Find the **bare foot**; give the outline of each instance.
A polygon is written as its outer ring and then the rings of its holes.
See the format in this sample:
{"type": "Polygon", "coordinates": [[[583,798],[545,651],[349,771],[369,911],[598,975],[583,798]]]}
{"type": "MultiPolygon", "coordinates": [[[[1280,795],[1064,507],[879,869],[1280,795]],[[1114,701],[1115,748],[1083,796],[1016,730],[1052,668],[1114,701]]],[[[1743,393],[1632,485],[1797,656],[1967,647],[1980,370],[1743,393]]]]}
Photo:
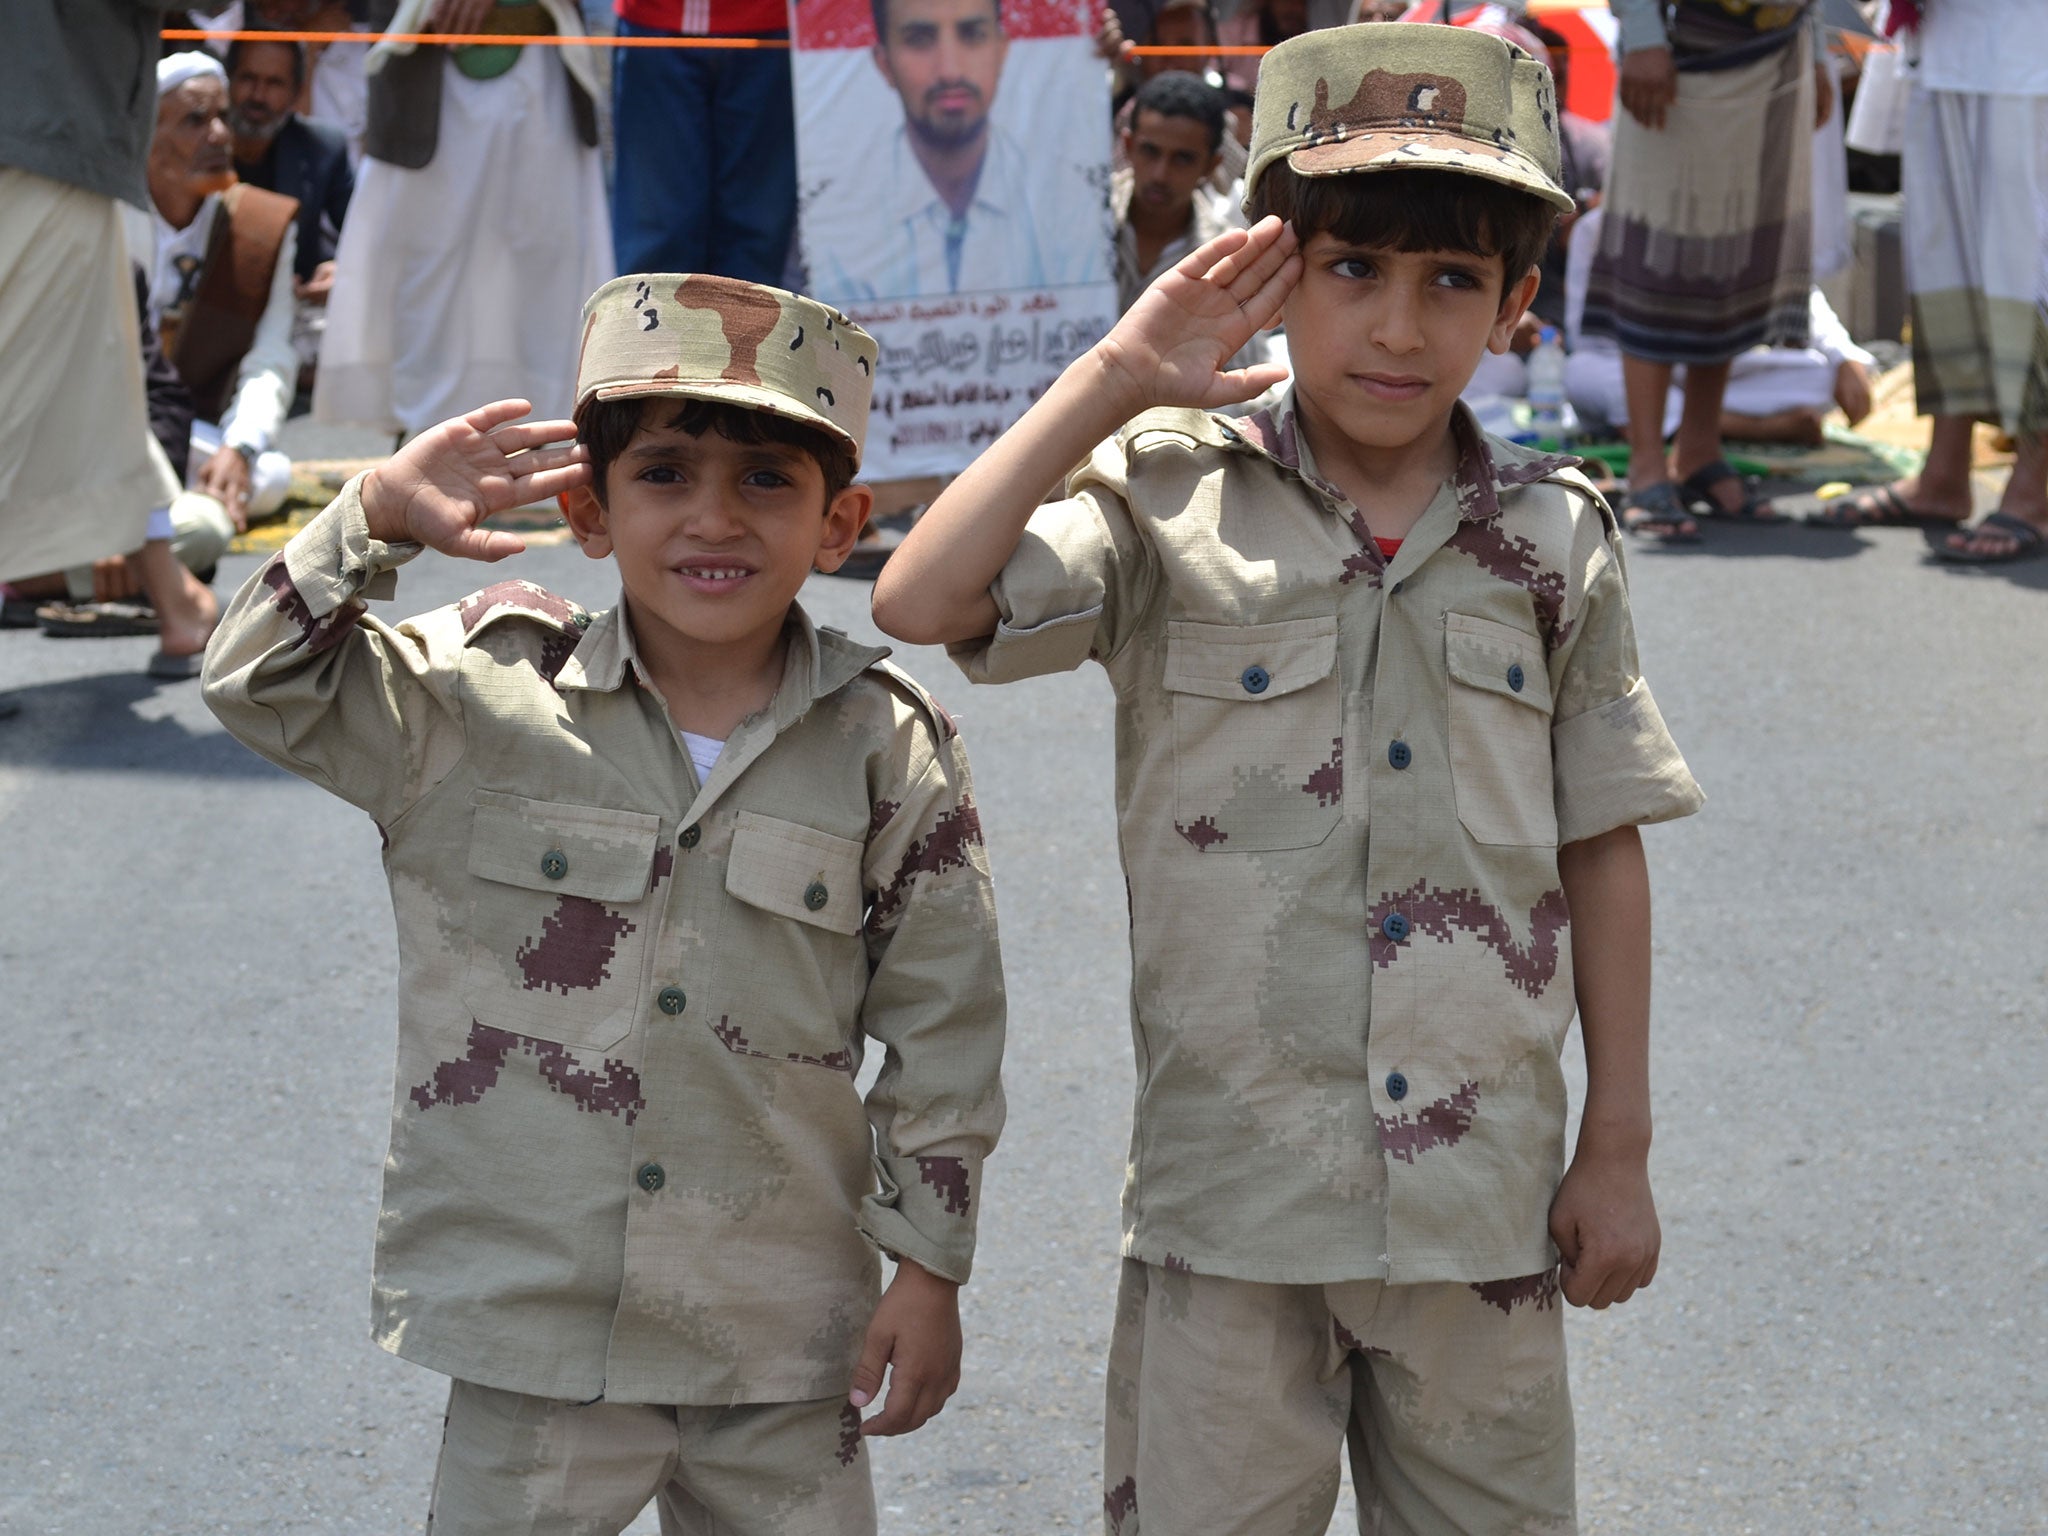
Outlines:
{"type": "Polygon", "coordinates": [[[165,655],[175,657],[195,655],[203,651],[219,619],[219,602],[209,587],[201,583],[174,558],[167,541],[149,541],[135,558],[139,578],[159,618],[160,649],[165,655]]]}

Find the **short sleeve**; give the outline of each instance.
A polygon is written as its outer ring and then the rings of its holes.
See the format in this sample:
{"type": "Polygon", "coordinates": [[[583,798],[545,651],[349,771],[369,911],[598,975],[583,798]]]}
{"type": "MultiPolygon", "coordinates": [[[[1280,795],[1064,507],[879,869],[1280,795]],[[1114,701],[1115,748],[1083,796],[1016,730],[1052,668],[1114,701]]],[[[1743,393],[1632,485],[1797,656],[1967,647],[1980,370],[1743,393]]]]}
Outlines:
{"type": "Polygon", "coordinates": [[[1578,604],[1563,616],[1562,640],[1551,657],[1553,692],[1552,756],[1559,843],[1578,842],[1621,827],[1677,819],[1698,811],[1705,798],[1668,730],[1640,669],[1624,571],[1615,535],[1595,516],[1584,520],[1583,555],[1576,550],[1570,589],[1577,589],[1578,604]]]}
{"type": "Polygon", "coordinates": [[[1071,670],[1090,659],[1109,661],[1124,647],[1156,586],[1157,557],[1138,531],[1126,499],[1126,466],[1122,445],[1111,439],[1068,479],[1069,498],[1043,506],[1033,514],[1013,555],[989,589],[1000,618],[994,635],[948,647],[950,656],[972,682],[1003,682],[1071,670]]]}

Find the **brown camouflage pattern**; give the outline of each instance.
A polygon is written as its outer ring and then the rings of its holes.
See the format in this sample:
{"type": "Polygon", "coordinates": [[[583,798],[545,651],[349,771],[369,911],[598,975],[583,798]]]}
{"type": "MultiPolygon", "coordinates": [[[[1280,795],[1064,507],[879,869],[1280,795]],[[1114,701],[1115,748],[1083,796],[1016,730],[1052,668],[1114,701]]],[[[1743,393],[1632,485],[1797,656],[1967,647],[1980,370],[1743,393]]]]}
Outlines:
{"type": "Polygon", "coordinates": [[[1576,1529],[1574,1433],[1555,1270],[1487,1283],[1270,1285],[1181,1273],[1126,1259],[1120,1283],[1106,1389],[1104,1530],[1111,1536],[1326,1536],[1341,1492],[1340,1454],[1348,1452],[1357,1496],[1357,1530],[1393,1536],[1568,1536],[1576,1529]]]}
{"type": "Polygon", "coordinates": [[[1504,39],[1463,28],[1408,25],[1330,28],[1307,32],[1277,45],[1261,62],[1245,186],[1247,206],[1263,170],[1283,157],[1301,175],[1406,169],[1437,169],[1477,175],[1527,191],[1567,213],[1574,201],[1559,185],[1561,170],[1556,89],[1547,67],[1504,39]]]}
{"type": "Polygon", "coordinates": [[[849,444],[858,462],[864,443],[878,347],[869,335],[842,313],[809,298],[766,286],[706,274],[628,274],[603,285],[587,302],[578,368],[577,407],[588,400],[659,396],[721,400],[820,426],[849,444]]]}
{"type": "Polygon", "coordinates": [[[859,1416],[842,1397],[736,1407],[567,1402],[496,1390],[459,1380],[452,1384],[427,1529],[430,1536],[510,1536],[514,1533],[618,1532],[630,1525],[650,1503],[657,1507],[663,1536],[874,1536],[877,1526],[868,1464],[859,1432],[859,1416]]]}
{"type": "Polygon", "coordinates": [[[1005,1011],[987,859],[959,732],[924,690],[869,649],[792,611],[786,673],[771,705],[734,732],[708,781],[699,784],[618,609],[596,614],[517,578],[393,627],[365,614],[363,597],[417,550],[370,540],[355,481],[238,594],[208,652],[206,698],[230,729],[261,754],[360,806],[383,830],[400,955],[398,1062],[373,1293],[375,1338],[404,1357],[479,1385],[546,1398],[661,1404],[788,1402],[845,1393],[888,1251],[957,1281],[970,1275],[981,1168],[1004,1117],[998,1071],[1005,1011]],[[863,1097],[855,1075],[876,1040],[887,1062],[863,1097]]]}
{"type": "Polygon", "coordinates": [[[1452,417],[1457,466],[1391,560],[1379,553],[1356,507],[1318,473],[1290,397],[1239,422],[1192,411],[1151,411],[1095,451],[1059,501],[1038,510],[997,584],[998,633],[953,653],[970,679],[998,682],[1099,662],[1116,692],[1117,810],[1131,912],[1134,1042],[1140,1069],[1123,1210],[1125,1256],[1194,1273],[1285,1285],[1360,1280],[1481,1283],[1542,1271],[1555,1262],[1546,1216],[1563,1168],[1566,1095],[1559,1055],[1575,1008],[1569,917],[1558,872],[1558,847],[1617,828],[1689,815],[1702,798],[1642,682],[1614,519],[1571,460],[1488,439],[1461,407],[1452,417]]]}

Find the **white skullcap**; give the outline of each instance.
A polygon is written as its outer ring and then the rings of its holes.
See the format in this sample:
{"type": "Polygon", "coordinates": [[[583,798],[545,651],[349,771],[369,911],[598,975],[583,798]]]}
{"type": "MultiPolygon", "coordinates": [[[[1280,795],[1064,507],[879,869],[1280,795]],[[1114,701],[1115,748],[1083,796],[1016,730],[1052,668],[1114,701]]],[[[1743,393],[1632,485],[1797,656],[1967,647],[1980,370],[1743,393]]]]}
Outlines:
{"type": "Polygon", "coordinates": [[[210,53],[199,51],[188,51],[166,56],[160,59],[157,66],[157,93],[159,97],[196,78],[210,76],[226,83],[226,72],[221,62],[210,53]]]}

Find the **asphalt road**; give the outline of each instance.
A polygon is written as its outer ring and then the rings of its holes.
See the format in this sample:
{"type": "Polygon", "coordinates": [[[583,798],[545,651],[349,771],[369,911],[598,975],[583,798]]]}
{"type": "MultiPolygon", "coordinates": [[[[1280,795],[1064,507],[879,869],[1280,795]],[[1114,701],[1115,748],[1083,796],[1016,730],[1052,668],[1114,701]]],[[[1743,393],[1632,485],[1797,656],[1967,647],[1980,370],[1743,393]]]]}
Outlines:
{"type": "MultiPolygon", "coordinates": [[[[1711,801],[1701,817],[1647,834],[1657,889],[1657,1176],[1667,1243],[1656,1286],[1616,1313],[1571,1318],[1587,1532],[2048,1533],[2048,1211],[2042,1106],[2048,1090],[2048,668],[2048,561],[1993,575],[1929,567],[1914,534],[1714,530],[1699,553],[1640,552],[1631,568],[1646,671],[1711,801]]],[[[393,942],[374,829],[361,815],[261,763],[219,732],[191,684],[156,686],[140,676],[148,641],[59,642],[0,633],[0,683],[23,707],[0,727],[0,1045],[0,1531],[406,1533],[422,1524],[444,1384],[367,1343],[367,1277],[391,1072],[393,942]]],[[[959,714],[973,754],[998,883],[1012,995],[1011,1129],[989,1173],[963,1391],[915,1440],[875,1447],[884,1533],[1042,1534],[1097,1526],[1098,1417],[1130,1078],[1121,884],[1113,855],[1109,697],[1099,673],[971,692],[934,653],[903,657],[959,714]]],[[[555,546],[514,568],[596,604],[610,600],[610,574],[555,546]]],[[[481,584],[475,571],[432,556],[405,574],[401,607],[427,607],[481,584]]],[[[808,597],[819,620],[866,632],[866,588],[821,578],[808,597]]],[[[229,588],[256,565],[238,557],[221,572],[229,588]]]]}

